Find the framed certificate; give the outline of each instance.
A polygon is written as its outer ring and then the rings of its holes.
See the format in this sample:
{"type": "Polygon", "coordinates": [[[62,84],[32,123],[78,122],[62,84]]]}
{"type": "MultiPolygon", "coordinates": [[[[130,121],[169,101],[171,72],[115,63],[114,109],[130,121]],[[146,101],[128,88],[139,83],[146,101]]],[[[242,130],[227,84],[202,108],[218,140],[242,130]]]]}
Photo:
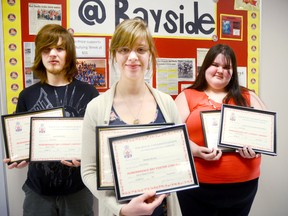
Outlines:
{"type": "Polygon", "coordinates": [[[108,138],[111,137],[118,136],[135,133],[144,131],[173,125],[172,123],[166,123],[162,124],[152,124],[134,125],[100,126],[96,126],[96,150],[97,172],[97,190],[114,190],[113,170],[112,172],[111,159],[109,149],[109,145],[108,138]]]}
{"type": "Polygon", "coordinates": [[[198,187],[199,185],[194,165],[194,161],[190,151],[189,141],[185,124],[182,124],[132,134],[109,138],[109,142],[111,155],[111,160],[113,169],[115,186],[116,198],[120,201],[129,200],[149,190],[156,190],[156,194],[168,193],[198,187]]]}
{"type": "Polygon", "coordinates": [[[32,117],[31,120],[30,152],[30,161],[51,161],[70,160],[75,159],[80,160],[81,156],[81,152],[83,117],[69,117],[32,117]]]}
{"type": "Polygon", "coordinates": [[[208,147],[210,149],[219,149],[223,151],[221,152],[235,152],[235,149],[223,147],[218,146],[219,140],[220,123],[221,117],[221,110],[211,110],[207,111],[201,111],[200,114],[205,142],[206,147],[208,147]]]}
{"type": "Polygon", "coordinates": [[[259,110],[251,108],[238,106],[227,105],[222,105],[222,109],[221,126],[219,138],[219,146],[234,148],[240,148],[246,146],[251,146],[254,151],[265,154],[276,156],[276,113],[274,112],[259,110]]]}
{"type": "Polygon", "coordinates": [[[64,107],[55,108],[51,109],[32,112],[18,113],[16,114],[2,115],[1,118],[3,130],[5,147],[6,155],[7,158],[11,158],[9,164],[15,162],[19,162],[25,160],[29,161],[30,129],[30,121],[31,117],[41,116],[62,117],[64,116],[64,107]]]}

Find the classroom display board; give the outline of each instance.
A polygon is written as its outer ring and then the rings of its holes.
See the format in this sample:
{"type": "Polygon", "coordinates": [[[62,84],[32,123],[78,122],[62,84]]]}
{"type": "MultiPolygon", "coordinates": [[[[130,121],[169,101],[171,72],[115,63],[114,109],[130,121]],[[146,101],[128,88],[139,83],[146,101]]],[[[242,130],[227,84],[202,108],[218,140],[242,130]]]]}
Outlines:
{"type": "Polygon", "coordinates": [[[14,113],[19,94],[22,89],[30,86],[38,81],[30,69],[33,63],[35,46],[34,41],[36,34],[44,25],[54,23],[62,25],[69,30],[74,37],[76,46],[78,74],[76,78],[94,85],[101,92],[105,92],[119,77],[119,73],[110,62],[109,51],[109,43],[116,26],[123,20],[129,18],[140,17],[146,21],[154,38],[158,52],[157,66],[148,71],[145,78],[152,86],[175,97],[185,88],[194,82],[205,55],[210,47],[218,43],[227,44],[233,48],[236,54],[238,65],[238,71],[240,84],[253,90],[258,94],[259,75],[260,1],[252,0],[189,0],[175,1],[171,0],[165,1],[145,0],[145,4],[139,0],[45,0],[2,0],[3,15],[4,57],[7,92],[7,105],[8,113],[14,113]]]}

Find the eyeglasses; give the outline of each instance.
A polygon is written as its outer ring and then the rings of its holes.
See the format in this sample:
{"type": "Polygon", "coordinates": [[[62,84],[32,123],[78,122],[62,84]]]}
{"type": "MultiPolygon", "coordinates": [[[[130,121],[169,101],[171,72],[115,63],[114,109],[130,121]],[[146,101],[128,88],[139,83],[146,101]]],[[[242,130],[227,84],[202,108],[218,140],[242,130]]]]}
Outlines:
{"type": "Polygon", "coordinates": [[[143,55],[147,53],[148,51],[149,53],[149,49],[146,47],[139,47],[135,49],[132,49],[128,47],[118,47],[116,51],[121,54],[123,55],[127,55],[131,53],[133,51],[138,55],[143,55]]]}

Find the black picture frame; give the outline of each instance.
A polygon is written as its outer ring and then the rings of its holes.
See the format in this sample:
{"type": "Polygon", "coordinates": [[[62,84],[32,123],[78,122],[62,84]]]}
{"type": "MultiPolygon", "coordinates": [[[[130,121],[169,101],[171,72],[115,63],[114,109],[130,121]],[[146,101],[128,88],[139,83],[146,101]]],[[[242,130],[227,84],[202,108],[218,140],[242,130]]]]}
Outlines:
{"type": "Polygon", "coordinates": [[[114,125],[96,126],[96,152],[97,184],[97,190],[114,190],[114,184],[112,167],[110,161],[109,141],[108,139],[109,137],[129,134],[141,131],[164,127],[174,125],[174,123],[159,123],[155,124],[150,124],[128,125],[114,125]]]}
{"type": "Polygon", "coordinates": [[[181,124],[137,133],[133,134],[109,138],[110,151],[114,177],[116,198],[120,202],[129,200],[151,189],[156,190],[156,194],[169,193],[194,188],[199,187],[199,184],[189,143],[186,126],[185,124],[181,124]],[[124,147],[124,151],[119,150],[124,147]]]}
{"type": "Polygon", "coordinates": [[[25,112],[13,114],[7,114],[1,116],[1,120],[3,132],[4,141],[6,157],[11,159],[10,160],[9,164],[16,162],[18,163],[22,161],[29,161],[30,129],[31,117],[40,116],[53,116],[64,117],[64,107],[56,107],[54,108],[48,109],[30,112],[25,112]],[[18,145],[16,149],[15,145],[21,143],[21,148],[17,153],[20,145],[18,145]],[[19,155],[19,151],[21,152],[19,155]]]}
{"type": "Polygon", "coordinates": [[[202,128],[204,136],[205,146],[210,149],[212,149],[216,148],[222,151],[223,152],[235,152],[235,149],[226,147],[222,147],[218,145],[219,143],[219,134],[221,123],[221,110],[209,110],[205,111],[200,111],[200,116],[202,124],[202,128]]]}
{"type": "Polygon", "coordinates": [[[48,162],[58,161],[58,162],[62,160],[71,161],[74,159],[81,161],[81,154],[83,121],[83,117],[31,117],[30,130],[29,161],[32,162],[48,162]]]}
{"type": "Polygon", "coordinates": [[[256,109],[249,107],[236,106],[234,105],[223,104],[221,111],[221,127],[219,137],[219,146],[232,148],[236,149],[241,148],[245,146],[251,146],[254,151],[260,153],[273,156],[277,156],[277,152],[276,119],[277,113],[275,112],[256,109]]]}

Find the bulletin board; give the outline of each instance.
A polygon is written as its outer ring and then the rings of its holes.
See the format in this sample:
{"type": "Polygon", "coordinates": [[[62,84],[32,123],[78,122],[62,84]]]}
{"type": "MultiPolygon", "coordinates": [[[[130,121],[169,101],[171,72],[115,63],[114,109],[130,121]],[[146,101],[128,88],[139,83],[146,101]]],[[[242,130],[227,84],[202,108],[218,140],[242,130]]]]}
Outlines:
{"type": "Polygon", "coordinates": [[[112,1],[90,0],[2,0],[5,67],[7,94],[7,105],[8,113],[14,113],[20,91],[24,88],[38,82],[30,68],[34,59],[34,39],[39,29],[47,23],[57,23],[68,29],[75,38],[78,72],[77,78],[93,85],[101,92],[105,92],[118,78],[119,74],[110,63],[109,54],[109,42],[117,24],[123,20],[129,18],[140,17],[147,21],[150,30],[155,40],[156,46],[158,52],[157,67],[145,76],[146,81],[156,88],[169,94],[174,98],[186,87],[194,82],[205,55],[209,48],[217,43],[223,43],[232,47],[236,54],[238,66],[238,71],[240,84],[258,93],[259,77],[260,0],[194,0],[172,1],[164,1],[146,0],[144,5],[142,0],[118,0],[112,1]],[[88,75],[83,68],[91,70],[88,75]]]}

